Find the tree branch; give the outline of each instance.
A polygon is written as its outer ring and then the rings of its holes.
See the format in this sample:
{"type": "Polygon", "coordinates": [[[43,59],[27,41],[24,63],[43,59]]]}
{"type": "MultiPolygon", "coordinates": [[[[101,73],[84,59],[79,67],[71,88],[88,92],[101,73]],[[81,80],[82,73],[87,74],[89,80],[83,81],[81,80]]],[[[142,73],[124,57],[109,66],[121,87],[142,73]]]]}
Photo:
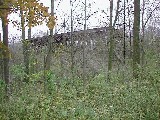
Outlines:
{"type": "Polygon", "coordinates": [[[149,20],[152,16],[153,12],[158,8],[159,8],[159,6],[160,2],[159,2],[156,7],[152,10],[149,16],[143,26],[144,27],[145,27],[149,20]]]}
{"type": "Polygon", "coordinates": [[[120,0],[117,0],[117,8],[115,17],[113,25],[113,29],[115,26],[116,22],[118,18],[118,15],[120,11],[119,10],[119,6],[120,0]]]}

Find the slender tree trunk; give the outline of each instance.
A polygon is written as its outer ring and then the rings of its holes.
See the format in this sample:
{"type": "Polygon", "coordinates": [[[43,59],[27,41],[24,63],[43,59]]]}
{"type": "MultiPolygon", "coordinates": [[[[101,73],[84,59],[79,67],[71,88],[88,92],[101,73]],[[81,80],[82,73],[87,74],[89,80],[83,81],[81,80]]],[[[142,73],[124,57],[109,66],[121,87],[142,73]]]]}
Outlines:
{"type": "Polygon", "coordinates": [[[133,33],[133,76],[134,78],[138,78],[139,76],[138,67],[140,64],[140,42],[139,38],[140,24],[140,0],[134,0],[134,18],[133,33]]]}
{"type": "Polygon", "coordinates": [[[113,5],[113,0],[110,0],[110,22],[109,26],[110,32],[109,37],[110,35],[109,49],[109,56],[108,65],[108,69],[109,75],[112,69],[112,66],[113,62],[112,64],[113,58],[113,53],[114,45],[113,32],[112,19],[113,5]]]}
{"type": "Polygon", "coordinates": [[[115,27],[117,20],[118,22],[119,14],[119,10],[120,4],[120,0],[117,0],[117,6],[116,13],[113,25],[113,29],[115,27]]]}
{"type": "MultiPolygon", "coordinates": [[[[4,77],[2,76],[4,75],[3,70],[3,48],[0,48],[0,77],[2,78],[0,78],[2,81],[4,77]]],[[[0,43],[3,44],[1,40],[1,32],[0,35],[0,43]]]]}
{"type": "Polygon", "coordinates": [[[85,80],[86,74],[85,76],[86,73],[85,68],[86,70],[86,65],[85,52],[85,48],[86,34],[86,20],[87,22],[86,18],[86,14],[87,4],[86,6],[87,2],[86,0],[85,1],[85,8],[84,11],[85,17],[84,21],[85,19],[84,23],[85,21],[84,26],[84,34],[83,47],[83,53],[82,51],[83,57],[83,81],[85,85],[85,80]]]}
{"type": "MultiPolygon", "coordinates": [[[[44,60],[44,71],[50,71],[50,69],[52,58],[52,43],[53,39],[49,39],[48,50],[48,52],[44,60]]],[[[54,16],[54,0],[51,0],[51,15],[54,16]]],[[[50,35],[53,36],[53,29],[50,29],[50,35]]],[[[52,36],[52,38],[53,38],[53,37],[52,36]]]]}
{"type": "Polygon", "coordinates": [[[70,34],[71,40],[71,69],[72,79],[74,79],[74,73],[73,75],[74,71],[74,52],[73,39],[73,5],[72,0],[70,0],[71,14],[71,36],[70,34]]]}
{"type": "Polygon", "coordinates": [[[127,10],[128,16],[128,20],[129,18],[128,22],[129,32],[129,43],[130,51],[129,56],[131,59],[132,53],[132,38],[131,29],[131,25],[130,12],[129,4],[128,0],[127,0],[128,8],[127,6],[128,12],[127,10]]]}
{"type": "Polygon", "coordinates": [[[145,29],[144,23],[144,19],[145,5],[145,0],[143,0],[142,14],[142,33],[141,46],[140,45],[141,49],[140,48],[141,52],[141,62],[142,70],[141,79],[143,79],[144,69],[144,62],[145,58],[144,47],[144,27],[145,29]]]}
{"type": "Polygon", "coordinates": [[[28,44],[26,40],[25,39],[25,22],[23,12],[24,11],[20,10],[21,16],[21,20],[22,34],[22,39],[23,49],[24,63],[24,81],[28,83],[29,81],[29,57],[28,48],[28,44]]]}
{"type": "MultiPolygon", "coordinates": [[[[31,40],[31,27],[32,29],[31,25],[32,25],[31,17],[29,17],[29,23],[28,36],[28,40],[31,40]]],[[[30,71],[34,72],[34,64],[32,67],[33,67],[33,69],[29,71],[32,72],[30,71]]],[[[29,10],[29,14],[32,14],[30,12],[30,8],[29,10]]],[[[27,51],[29,52],[29,50],[27,51]]],[[[29,53],[27,54],[29,55],[29,53]]]]}
{"type": "MultiPolygon", "coordinates": [[[[51,15],[54,16],[54,0],[51,0],[51,15]]],[[[50,34],[52,37],[53,33],[53,29],[50,29],[50,34]]]]}
{"type": "Polygon", "coordinates": [[[8,41],[8,24],[6,20],[7,20],[7,14],[6,16],[2,18],[2,22],[3,34],[3,42],[4,46],[8,49],[6,50],[4,50],[3,53],[3,74],[6,86],[5,90],[6,92],[6,96],[8,100],[9,96],[9,56],[8,41]]]}
{"type": "Polygon", "coordinates": [[[118,22],[119,14],[120,1],[121,2],[120,0],[117,0],[117,6],[116,13],[113,24],[112,26],[112,22],[113,18],[112,20],[113,14],[113,0],[110,0],[110,18],[109,31],[110,29],[109,34],[109,39],[110,37],[109,42],[109,47],[108,52],[109,50],[108,64],[108,79],[110,79],[110,75],[112,68],[113,64],[112,66],[113,62],[113,58],[114,50],[114,41],[113,34],[113,30],[116,25],[117,20],[118,22]]]}
{"type": "Polygon", "coordinates": [[[143,67],[144,63],[144,26],[145,28],[144,23],[144,18],[145,4],[145,0],[143,0],[143,4],[142,13],[142,37],[141,44],[142,56],[141,55],[142,59],[141,57],[142,62],[141,63],[143,67]]]}
{"type": "MultiPolygon", "coordinates": [[[[46,87],[47,77],[47,73],[50,72],[51,68],[52,55],[53,47],[52,49],[53,44],[52,46],[53,39],[51,38],[54,38],[53,35],[53,29],[50,29],[50,36],[52,37],[48,39],[49,42],[48,47],[48,51],[46,56],[44,56],[44,94],[46,91],[46,87]]],[[[54,0],[51,0],[51,15],[54,16],[54,0]]]]}
{"type": "Polygon", "coordinates": [[[126,9],[125,11],[126,7],[126,3],[125,0],[124,1],[124,14],[123,12],[124,17],[124,21],[123,25],[124,23],[123,30],[124,28],[123,33],[123,57],[124,61],[123,62],[125,66],[126,53],[126,46],[125,37],[126,27],[125,23],[126,25],[126,9]]]}

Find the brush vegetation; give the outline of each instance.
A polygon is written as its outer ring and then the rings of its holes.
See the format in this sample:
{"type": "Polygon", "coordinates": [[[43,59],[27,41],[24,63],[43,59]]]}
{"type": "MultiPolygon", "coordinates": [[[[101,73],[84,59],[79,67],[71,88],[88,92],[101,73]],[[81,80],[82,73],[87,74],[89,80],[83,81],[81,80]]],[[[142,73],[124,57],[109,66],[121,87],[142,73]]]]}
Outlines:
{"type": "Polygon", "coordinates": [[[106,75],[102,72],[93,77],[88,77],[85,83],[81,78],[74,76],[74,78],[58,77],[57,78],[56,71],[48,72],[47,77],[45,82],[37,81],[43,77],[43,72],[39,72],[32,75],[29,83],[22,82],[23,74],[23,65],[12,65],[11,72],[15,80],[10,85],[10,100],[8,101],[4,100],[5,92],[5,84],[1,79],[0,84],[0,120],[41,120],[49,120],[53,119],[58,120],[87,120],[85,119],[92,120],[110,120],[108,119],[118,120],[122,119],[127,120],[135,120],[139,119],[144,120],[160,120],[160,76],[159,61],[157,55],[153,54],[153,51],[146,54],[147,61],[143,68],[143,70],[139,69],[141,73],[138,79],[133,79],[132,75],[132,71],[131,67],[124,70],[113,70],[110,81],[107,80],[106,75]]]}

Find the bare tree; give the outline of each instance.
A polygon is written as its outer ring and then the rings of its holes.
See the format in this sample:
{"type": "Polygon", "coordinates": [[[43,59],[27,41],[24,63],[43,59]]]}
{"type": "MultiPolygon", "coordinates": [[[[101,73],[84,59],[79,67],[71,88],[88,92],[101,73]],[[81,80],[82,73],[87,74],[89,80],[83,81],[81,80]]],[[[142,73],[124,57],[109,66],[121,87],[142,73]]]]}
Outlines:
{"type": "Polygon", "coordinates": [[[70,20],[71,24],[71,31],[70,35],[71,41],[71,68],[72,78],[74,78],[73,75],[74,77],[73,73],[74,67],[74,52],[73,39],[73,4],[72,0],[70,0],[71,14],[71,22],[70,20]]]}
{"type": "Polygon", "coordinates": [[[131,27],[132,29],[131,25],[132,21],[131,20],[131,8],[128,0],[127,1],[127,5],[128,3],[127,10],[128,15],[127,13],[128,20],[128,24],[129,38],[129,43],[130,51],[129,56],[131,59],[132,54],[131,50],[132,52],[132,36],[131,27]]]}
{"type": "Polygon", "coordinates": [[[112,65],[113,55],[114,45],[113,32],[112,20],[113,14],[113,0],[110,0],[110,22],[109,27],[110,31],[109,38],[110,36],[109,49],[109,56],[108,60],[109,58],[108,63],[108,73],[109,71],[108,76],[110,76],[110,73],[112,69],[112,65]]]}
{"type": "Polygon", "coordinates": [[[86,17],[87,9],[87,4],[86,6],[87,2],[86,0],[85,0],[85,4],[84,2],[85,7],[84,12],[85,16],[84,21],[85,22],[84,25],[84,35],[83,48],[83,80],[85,83],[85,75],[86,71],[85,70],[86,66],[85,53],[85,46],[86,32],[86,22],[87,20],[86,19],[87,15],[86,17]]]}
{"type": "Polygon", "coordinates": [[[123,10],[124,8],[123,13],[124,18],[123,23],[123,57],[124,61],[123,61],[125,65],[126,53],[126,44],[125,39],[126,41],[125,37],[126,39],[126,32],[125,34],[126,30],[126,1],[124,0],[124,6],[123,10]]]}
{"type": "Polygon", "coordinates": [[[140,0],[134,0],[134,18],[133,33],[133,76],[134,78],[138,78],[139,74],[138,69],[139,64],[140,66],[140,41],[139,37],[140,25],[140,0]]]}

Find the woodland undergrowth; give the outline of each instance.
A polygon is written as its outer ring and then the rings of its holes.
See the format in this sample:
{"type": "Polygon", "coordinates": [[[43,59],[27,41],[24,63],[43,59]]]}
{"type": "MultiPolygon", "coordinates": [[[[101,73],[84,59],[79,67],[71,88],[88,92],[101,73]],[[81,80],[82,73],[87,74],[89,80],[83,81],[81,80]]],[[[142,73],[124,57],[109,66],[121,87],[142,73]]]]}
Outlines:
{"type": "Polygon", "coordinates": [[[142,73],[141,74],[138,79],[133,79],[131,69],[123,71],[113,71],[111,76],[112,76],[110,81],[107,81],[106,75],[102,72],[94,77],[88,77],[87,82],[85,82],[80,78],[75,76],[74,80],[70,78],[57,77],[53,71],[47,74],[46,82],[39,82],[34,80],[37,79],[43,78],[43,72],[34,74],[31,78],[29,83],[24,83],[21,79],[22,75],[23,77],[22,66],[18,65],[12,66],[16,80],[10,84],[10,98],[8,102],[4,98],[4,84],[2,80],[0,82],[0,120],[54,120],[76,120],[74,119],[84,120],[88,119],[89,120],[107,120],[114,119],[118,120],[122,119],[127,120],[135,120],[139,119],[144,120],[160,120],[160,73],[158,61],[157,57],[151,53],[146,54],[147,61],[143,68],[138,70],[142,73]]]}

